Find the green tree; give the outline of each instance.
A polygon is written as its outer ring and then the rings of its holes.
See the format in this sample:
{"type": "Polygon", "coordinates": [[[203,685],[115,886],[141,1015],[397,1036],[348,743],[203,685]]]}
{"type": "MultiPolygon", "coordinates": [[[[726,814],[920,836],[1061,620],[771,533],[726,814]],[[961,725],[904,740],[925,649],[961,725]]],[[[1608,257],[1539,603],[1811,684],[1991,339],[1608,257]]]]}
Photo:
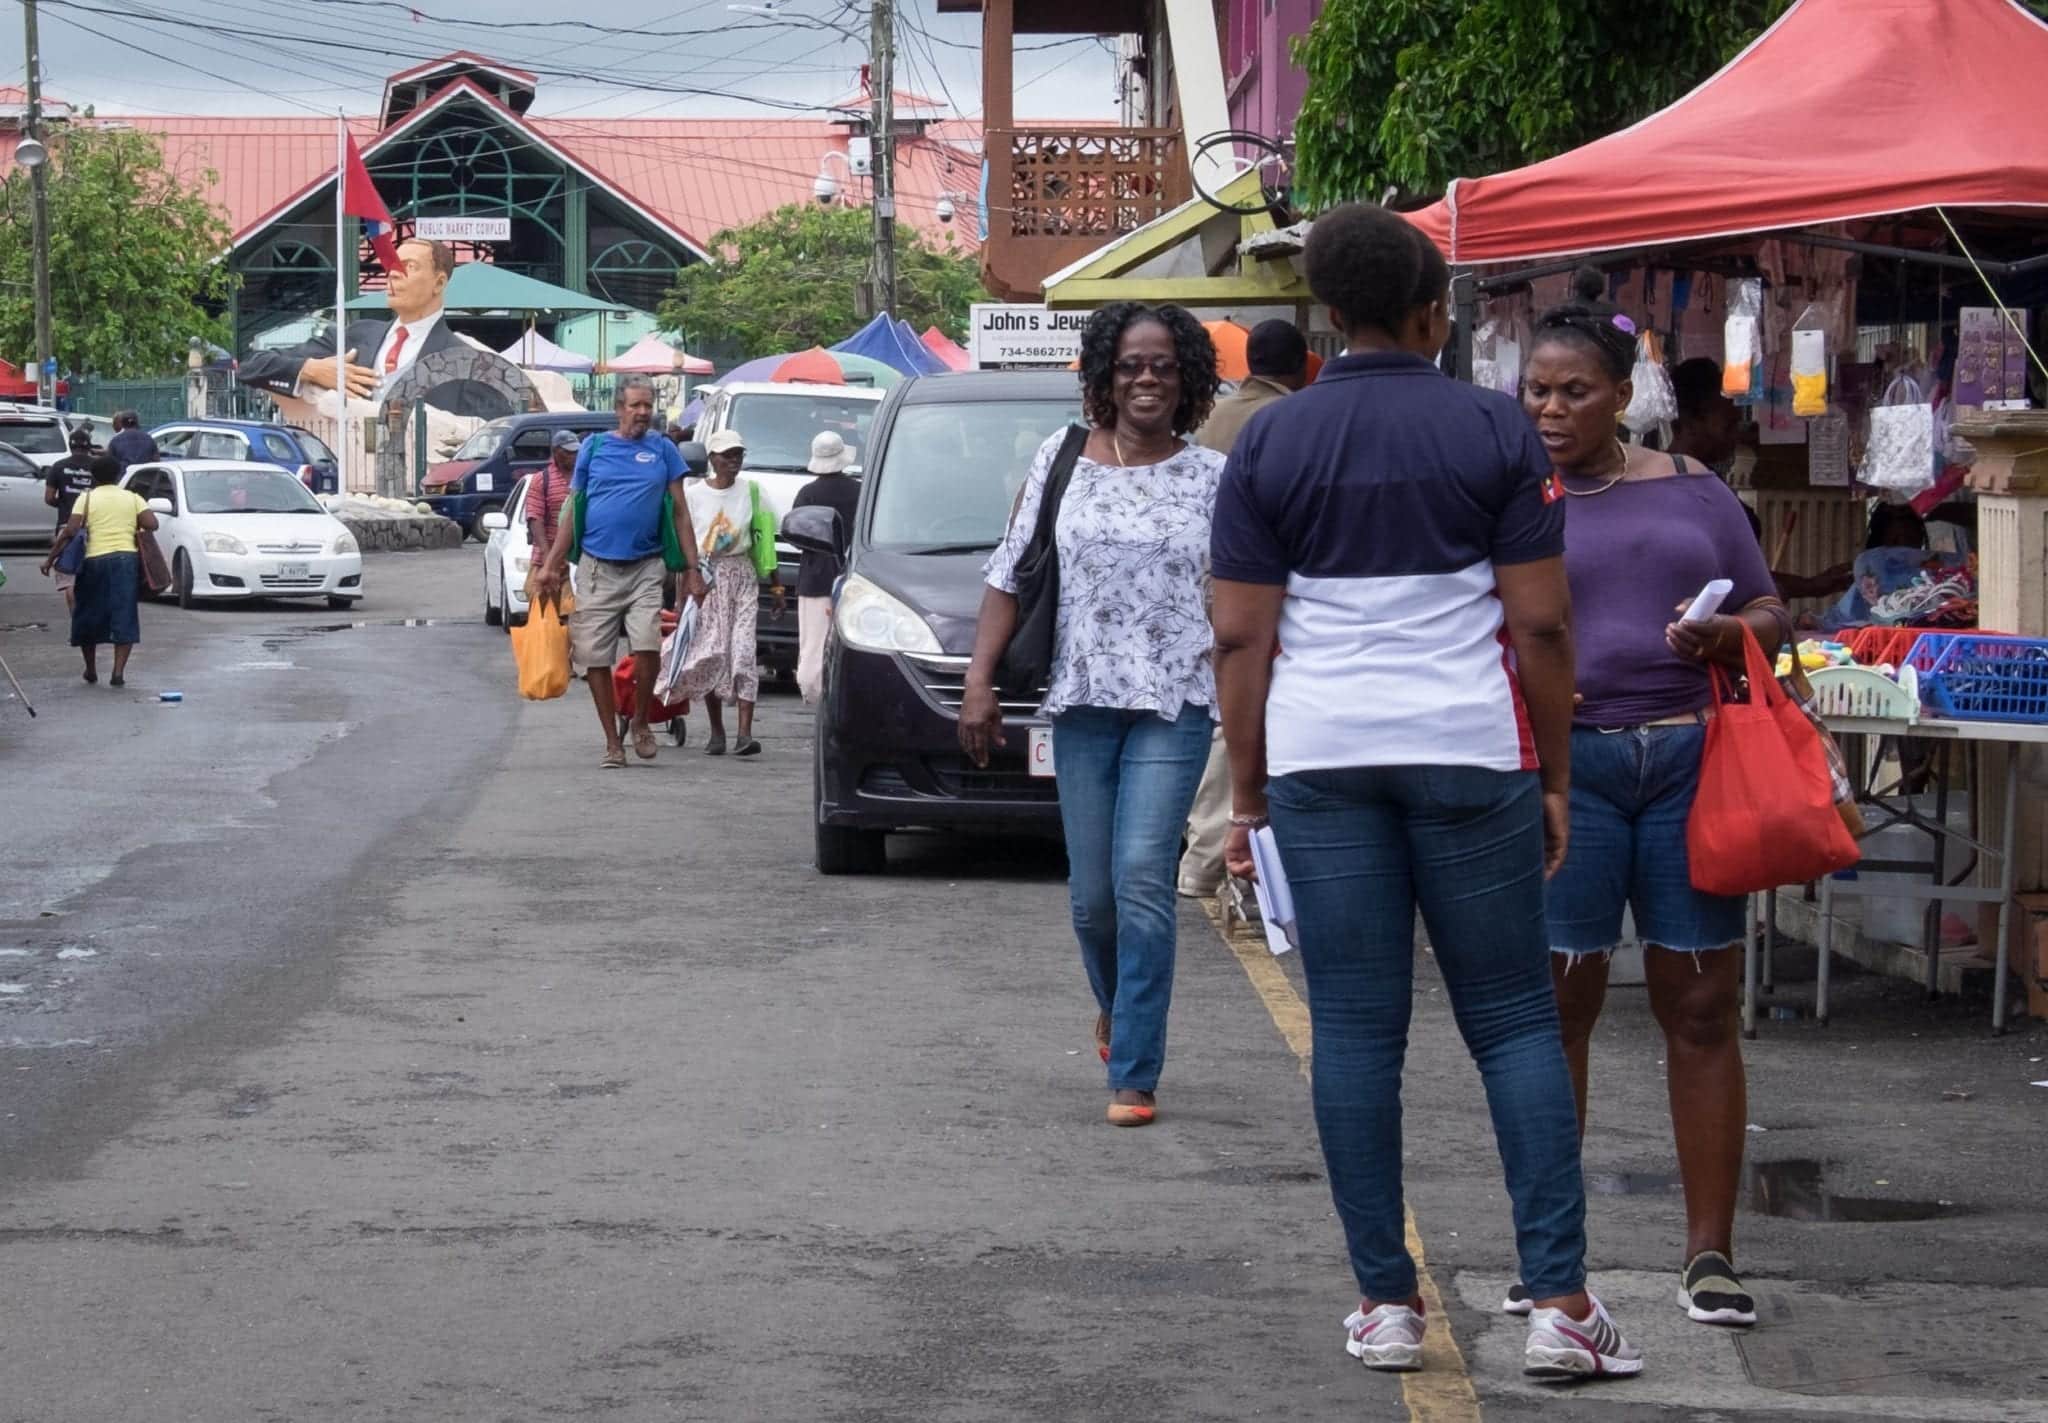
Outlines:
{"type": "MultiPolygon", "coordinates": [[[[143,132],[79,122],[56,129],[48,182],[52,319],[55,352],[63,368],[115,377],[144,377],[183,369],[192,336],[226,346],[230,332],[224,313],[235,282],[223,259],[232,237],[224,215],[206,200],[198,182],[167,171],[158,141],[143,132]]],[[[30,182],[26,171],[15,167],[0,184],[0,350],[26,366],[34,349],[30,182]]]]}
{"type": "MultiPolygon", "coordinates": [[[[658,314],[667,329],[686,331],[693,341],[733,344],[750,357],[835,343],[859,328],[854,297],[873,253],[872,218],[865,209],[791,204],[748,225],[718,232],[710,242],[718,262],[685,266],[663,301],[658,314]]],[[[901,223],[897,228],[897,317],[920,329],[934,324],[956,339],[964,336],[969,304],[984,295],[977,261],[957,251],[950,232],[941,248],[901,223]]]]}
{"type": "MultiPolygon", "coordinates": [[[[1309,78],[1295,133],[1298,199],[1311,210],[1354,199],[1378,200],[1391,189],[1396,202],[1439,197],[1452,177],[1484,175],[1542,160],[1614,132],[1670,103],[1706,79],[1784,11],[1790,0],[1419,0],[1330,0],[1310,30],[1295,43],[1295,57],[1309,78]]],[[[2030,8],[2048,17],[2048,0],[2027,0],[2030,8]]],[[[1757,143],[1779,142],[1782,136],[1758,134],[1757,143]]]]}

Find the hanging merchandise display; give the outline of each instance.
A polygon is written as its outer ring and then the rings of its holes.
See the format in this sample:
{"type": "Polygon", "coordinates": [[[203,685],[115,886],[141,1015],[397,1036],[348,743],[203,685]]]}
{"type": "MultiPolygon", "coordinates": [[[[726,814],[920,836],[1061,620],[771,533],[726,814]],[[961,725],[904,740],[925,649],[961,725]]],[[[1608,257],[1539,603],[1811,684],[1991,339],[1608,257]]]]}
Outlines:
{"type": "Polygon", "coordinates": [[[1677,419],[1678,409],[1674,388],[1663,358],[1662,341],[1654,330],[1646,330],[1638,337],[1635,363],[1631,374],[1632,396],[1622,416],[1622,424],[1639,436],[1677,419]]]}
{"type": "Polygon", "coordinates": [[[1496,390],[1511,396],[1518,396],[1520,390],[1521,348],[1510,334],[1508,323],[1490,320],[1474,329],[1472,382],[1482,388],[1496,390]]]}
{"type": "Polygon", "coordinates": [[[1887,388],[1879,404],[1870,411],[1870,427],[1860,479],[1867,486],[1912,494],[1934,482],[1934,413],[1918,383],[1902,372],[1887,388]]]}
{"type": "Polygon", "coordinates": [[[1723,393],[1740,404],[1751,402],[1762,390],[1762,282],[1757,279],[1730,279],[1727,311],[1724,326],[1723,393]]]}
{"type": "Polygon", "coordinates": [[[1850,485],[1849,424],[1847,415],[1841,409],[1830,407],[1808,423],[1808,478],[1810,486],[1818,488],[1845,488],[1850,485]]]}
{"type": "Polygon", "coordinates": [[[1794,324],[1791,345],[1791,379],[1793,395],[1792,411],[1795,416],[1813,418],[1825,415],[1827,408],[1827,333],[1828,317],[1819,304],[1809,304],[1794,324]]]}

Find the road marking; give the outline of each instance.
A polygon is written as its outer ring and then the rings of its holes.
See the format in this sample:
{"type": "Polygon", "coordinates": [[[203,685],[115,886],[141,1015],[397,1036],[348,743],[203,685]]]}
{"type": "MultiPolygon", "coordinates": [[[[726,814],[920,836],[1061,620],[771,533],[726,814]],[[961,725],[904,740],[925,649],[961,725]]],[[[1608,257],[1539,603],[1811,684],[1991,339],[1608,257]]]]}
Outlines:
{"type": "MultiPolygon", "coordinates": [[[[1418,1270],[1418,1292],[1424,1301],[1427,1324],[1423,1371],[1401,1375],[1403,1397],[1411,1423],[1478,1423],[1482,1414],[1464,1357],[1448,1325],[1442,1295],[1429,1268],[1414,1213],[1404,1205],[1405,1242],[1418,1270]]],[[[1307,1007],[1265,944],[1261,933],[1241,924],[1233,931],[1224,918],[1220,898],[1202,900],[1204,911],[1242,967],[1275,1026],[1297,1058],[1303,1078],[1310,1076],[1312,1037],[1307,1007]]]]}

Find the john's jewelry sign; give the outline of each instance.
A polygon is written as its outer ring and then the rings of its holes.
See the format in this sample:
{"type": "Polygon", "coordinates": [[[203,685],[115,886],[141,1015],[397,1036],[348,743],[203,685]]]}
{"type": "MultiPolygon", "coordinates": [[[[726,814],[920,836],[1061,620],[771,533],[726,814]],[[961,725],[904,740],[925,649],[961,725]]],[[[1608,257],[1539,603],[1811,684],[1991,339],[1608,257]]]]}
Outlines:
{"type": "Polygon", "coordinates": [[[1010,304],[976,304],[971,307],[969,349],[977,369],[1069,368],[1079,356],[1081,332],[1091,313],[1084,311],[1053,311],[1042,305],[1010,304]]]}

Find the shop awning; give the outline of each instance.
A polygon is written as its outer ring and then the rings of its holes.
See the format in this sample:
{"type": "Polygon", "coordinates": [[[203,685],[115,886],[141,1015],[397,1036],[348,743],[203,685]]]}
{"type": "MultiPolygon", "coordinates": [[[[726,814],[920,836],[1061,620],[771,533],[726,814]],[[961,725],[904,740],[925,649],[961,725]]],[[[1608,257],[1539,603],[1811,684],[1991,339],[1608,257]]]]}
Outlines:
{"type": "Polygon", "coordinates": [[[1544,162],[1492,176],[1455,181],[1443,201],[1408,216],[1458,264],[1511,262],[1683,243],[1949,206],[1959,208],[2048,208],[2048,149],[2038,142],[2042,75],[2048,75],[2048,26],[2011,0],[1797,0],[1779,21],[1701,87],[1634,126],[1544,162]]]}
{"type": "Polygon", "coordinates": [[[625,352],[603,363],[604,371],[615,373],[710,375],[715,370],[711,362],[672,347],[649,334],[625,352]]]}

